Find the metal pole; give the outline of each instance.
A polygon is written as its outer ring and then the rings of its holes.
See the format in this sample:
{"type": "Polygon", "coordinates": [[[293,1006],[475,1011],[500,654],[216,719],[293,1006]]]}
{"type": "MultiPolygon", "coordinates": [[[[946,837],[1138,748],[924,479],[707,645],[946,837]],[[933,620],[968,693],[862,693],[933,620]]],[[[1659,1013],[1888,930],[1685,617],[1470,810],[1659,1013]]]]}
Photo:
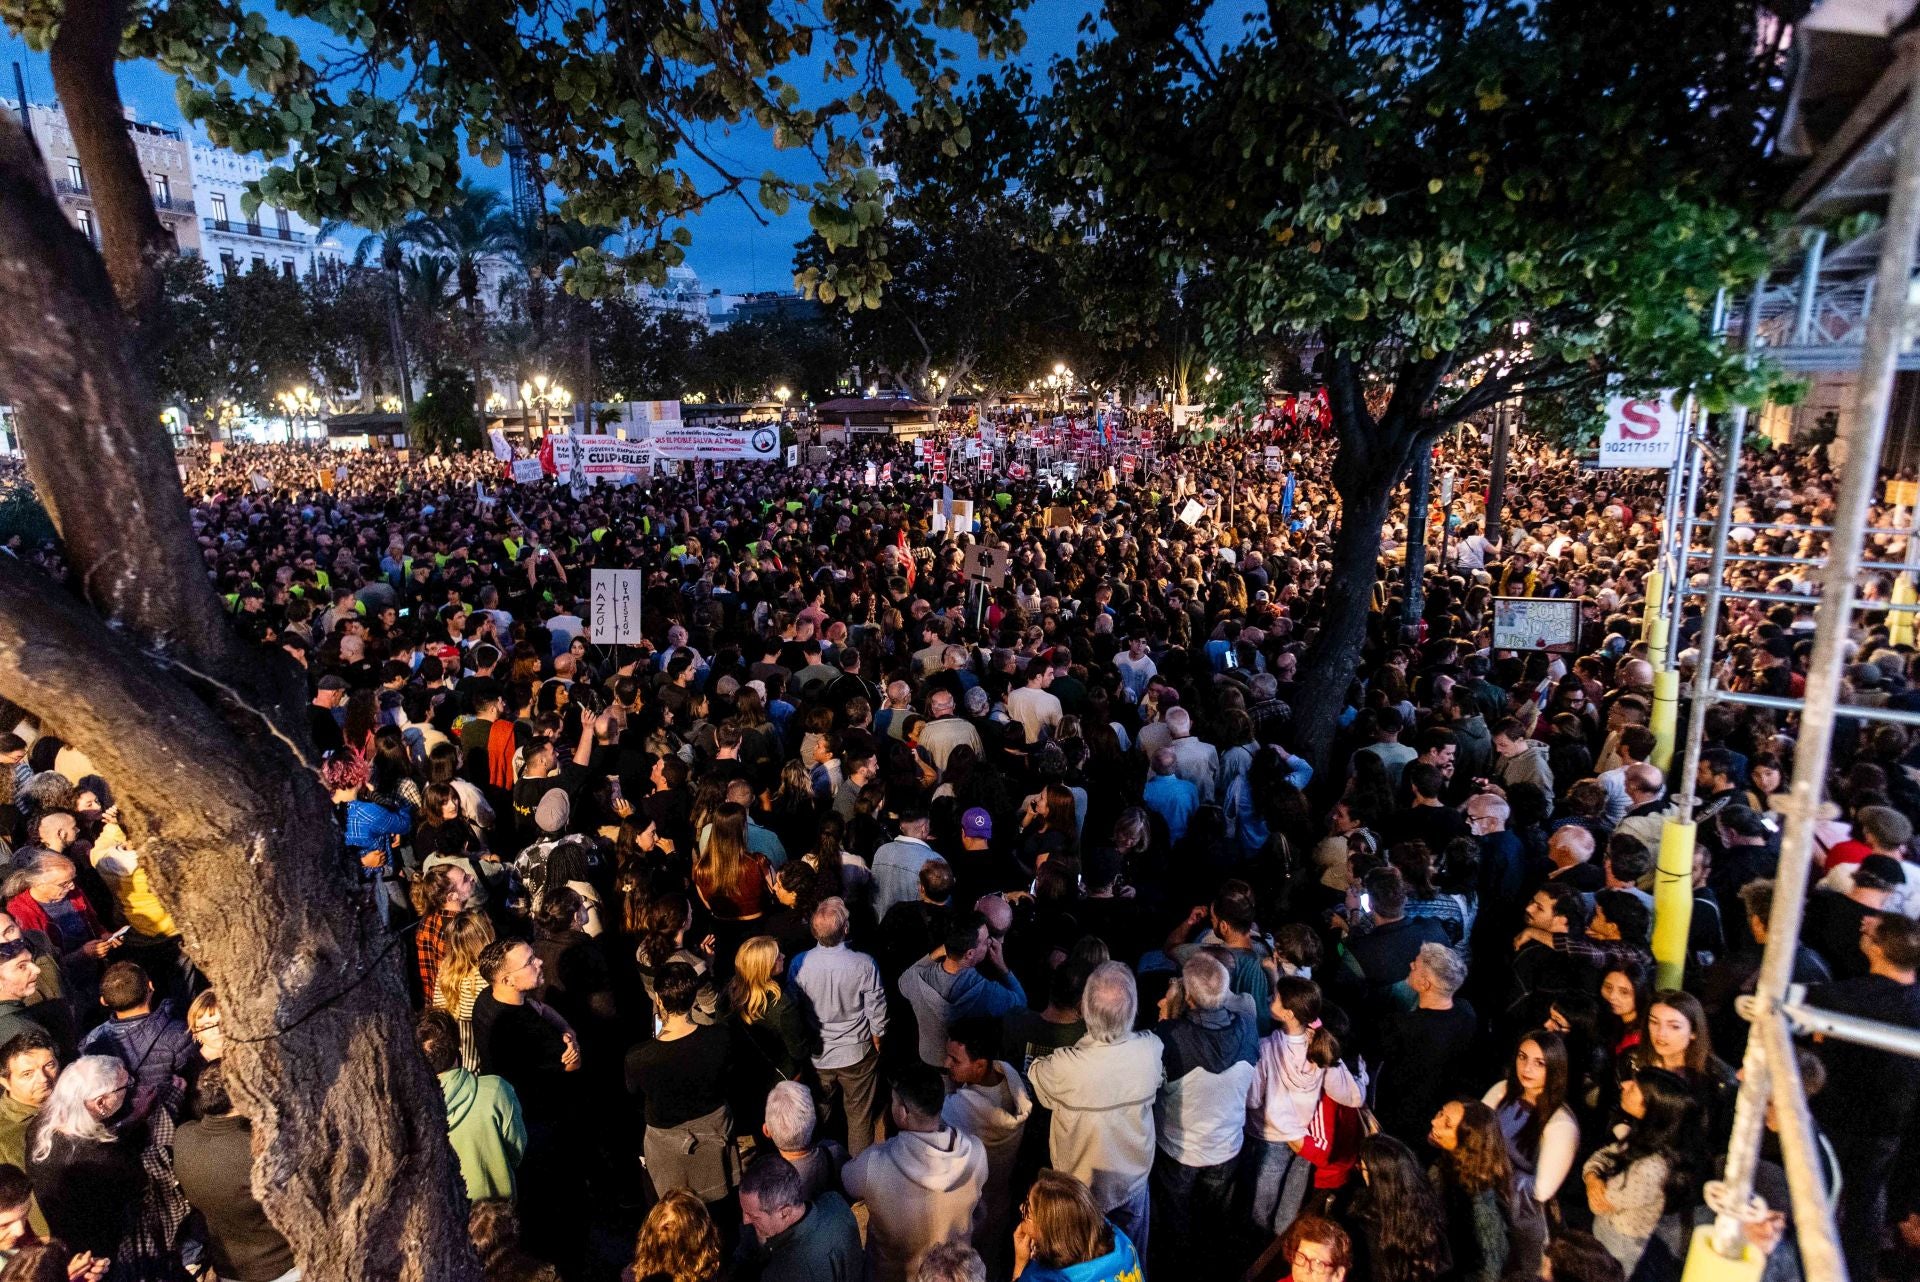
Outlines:
{"type": "Polygon", "coordinates": [[[1815,230],[1811,235],[1806,250],[1800,286],[1793,342],[1797,346],[1804,346],[1810,341],[1822,255],[1828,232],[1824,230],[1815,230]]]}
{"type": "Polygon", "coordinates": [[[1490,542],[1498,544],[1502,538],[1506,479],[1506,457],[1509,447],[1511,410],[1509,401],[1502,401],[1495,407],[1492,440],[1490,451],[1490,472],[1484,537],[1490,542]]]}
{"type": "MultiPolygon", "coordinates": [[[[1835,513],[1829,570],[1822,579],[1821,614],[1827,625],[1817,631],[1806,679],[1786,828],[1781,845],[1767,939],[1756,987],[1757,1032],[1766,1038],[1771,1075],[1783,1085],[1781,1109],[1787,1171],[1796,1206],[1800,1245],[1809,1277],[1845,1278],[1819,1186],[1817,1156],[1787,1029],[1776,1013],[1790,985],[1813,854],[1813,831],[1828,769],[1862,540],[1884,440],[1887,414],[1907,318],[1907,291],[1920,232],[1920,72],[1910,78],[1895,162],[1877,277],[1882,283],[1870,312],[1835,513]]],[[[1735,1143],[1729,1147],[1724,1185],[1730,1202],[1740,1205],[1750,1196],[1759,1147],[1757,1129],[1740,1125],[1741,1116],[1765,1109],[1764,1086],[1744,1082],[1736,1106],[1735,1143]]]]}

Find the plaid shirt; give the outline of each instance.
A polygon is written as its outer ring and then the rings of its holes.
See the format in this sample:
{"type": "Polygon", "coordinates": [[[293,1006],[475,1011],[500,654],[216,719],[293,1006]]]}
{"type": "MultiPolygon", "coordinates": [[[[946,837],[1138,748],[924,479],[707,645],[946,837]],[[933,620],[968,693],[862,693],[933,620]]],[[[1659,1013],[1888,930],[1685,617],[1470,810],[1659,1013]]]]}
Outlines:
{"type": "Polygon", "coordinates": [[[424,914],[420,921],[416,937],[418,967],[427,1001],[431,1004],[435,996],[438,974],[446,953],[445,929],[453,915],[441,910],[435,910],[424,914]]]}
{"type": "Polygon", "coordinates": [[[1616,964],[1632,958],[1650,969],[1651,958],[1647,948],[1622,940],[1600,940],[1570,933],[1552,935],[1554,950],[1578,961],[1589,968],[1602,973],[1616,964]]]}

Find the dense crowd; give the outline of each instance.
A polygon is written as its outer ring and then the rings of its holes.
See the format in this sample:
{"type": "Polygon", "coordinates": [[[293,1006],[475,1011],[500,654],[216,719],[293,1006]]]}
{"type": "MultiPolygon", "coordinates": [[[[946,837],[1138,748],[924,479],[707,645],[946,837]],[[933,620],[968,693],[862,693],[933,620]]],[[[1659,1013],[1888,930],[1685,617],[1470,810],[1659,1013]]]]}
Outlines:
{"type": "MultiPolygon", "coordinates": [[[[1523,439],[1509,457],[1501,538],[1487,535],[1485,444],[1470,432],[1439,446],[1424,605],[1408,617],[1405,520],[1386,528],[1372,616],[1334,742],[1301,742],[1292,712],[1326,605],[1336,505],[1324,442],[1290,430],[1163,448],[1131,482],[1090,461],[1060,492],[988,473],[958,487],[976,503],[977,533],[933,533],[938,490],[902,445],[862,445],[813,468],[701,467],[636,486],[507,485],[492,461],[257,448],[187,459],[186,485],[208,573],[246,634],[303,665],[343,846],[390,931],[406,932],[421,1051],[437,1076],[487,1278],[1108,1282],[1183,1276],[1345,1282],[1676,1279],[1730,1133],[1744,1021],[1768,921],[1794,718],[1759,709],[1710,708],[1685,982],[1656,988],[1651,954],[1653,853],[1679,780],[1652,765],[1651,666],[1639,626],[1661,518],[1662,477],[1597,471],[1523,439]],[[1570,653],[1493,651],[1488,627],[1496,595],[1576,598],[1583,629],[1570,653]],[[609,645],[588,626],[592,569],[644,568],[644,643],[609,645]],[[961,567],[973,540],[1006,548],[1008,579],[976,596],[961,567]]],[[[0,737],[0,830],[10,852],[0,964],[0,1277],[293,1279],[293,1259],[251,1195],[248,1127],[221,1083],[219,1013],[119,825],[110,782],[58,737],[56,708],[0,737]]],[[[1813,1004],[1920,1028],[1919,744],[1900,726],[1842,721],[1796,976],[1813,1004]]],[[[1911,1277],[1920,1266],[1920,1062],[1829,1040],[1801,1051],[1854,1278],[1911,1277]]],[[[1729,568],[1730,583],[1805,601],[1735,600],[1722,618],[1723,685],[1798,695],[1816,621],[1810,572],[1758,560],[1729,568]]],[[[1745,463],[1733,541],[1746,555],[1818,555],[1834,483],[1821,452],[1769,451],[1745,463]]],[[[1870,608],[1854,627],[1848,699],[1920,710],[1920,660],[1870,608]]],[[[1768,1135],[1757,1184],[1773,1213],[1746,1228],[1771,1280],[1800,1276],[1777,1140],[1768,1135]]],[[[1690,597],[1674,631],[1683,669],[1698,656],[1699,605],[1690,597]]],[[[57,550],[18,540],[1,550],[63,577],[57,550]]],[[[1905,539],[1878,536],[1875,557],[1903,558],[1905,539]]]]}

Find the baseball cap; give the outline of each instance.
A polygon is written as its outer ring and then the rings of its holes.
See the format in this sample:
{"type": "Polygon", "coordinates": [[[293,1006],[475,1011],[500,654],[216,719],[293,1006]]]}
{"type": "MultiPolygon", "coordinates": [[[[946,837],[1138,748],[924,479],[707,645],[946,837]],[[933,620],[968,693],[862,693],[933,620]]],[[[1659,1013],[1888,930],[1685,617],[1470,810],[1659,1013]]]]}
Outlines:
{"type": "Polygon", "coordinates": [[[1889,890],[1904,884],[1904,875],[1900,861],[1888,855],[1875,853],[1864,857],[1856,867],[1854,879],[1856,886],[1874,889],[1889,890]]]}
{"type": "Polygon", "coordinates": [[[991,838],[993,834],[993,825],[990,813],[985,808],[973,807],[964,812],[961,821],[963,835],[976,838],[991,838]]]}

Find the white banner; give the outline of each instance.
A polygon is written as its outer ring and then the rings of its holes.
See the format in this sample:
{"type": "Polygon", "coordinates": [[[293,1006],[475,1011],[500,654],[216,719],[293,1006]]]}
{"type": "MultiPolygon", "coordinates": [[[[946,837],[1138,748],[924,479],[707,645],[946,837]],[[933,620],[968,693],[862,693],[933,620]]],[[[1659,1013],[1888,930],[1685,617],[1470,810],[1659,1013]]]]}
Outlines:
{"type": "Polygon", "coordinates": [[[774,462],[780,458],[780,433],[777,426],[769,424],[741,430],[728,428],[655,423],[652,428],[651,443],[655,456],[662,459],[699,459],[753,462],[774,462]]]}
{"type": "Polygon", "coordinates": [[[492,450],[496,458],[501,461],[510,461],[513,457],[513,451],[506,438],[503,429],[490,429],[488,434],[492,450]]]}
{"type": "MultiPolygon", "coordinates": [[[[587,480],[596,484],[603,480],[618,481],[631,477],[650,474],[655,451],[652,443],[646,440],[628,441],[604,435],[570,437],[577,468],[587,480]]],[[[559,445],[556,441],[556,463],[559,457],[559,445]]]]}
{"type": "Polygon", "coordinates": [[[634,644],[642,640],[641,603],[644,590],[644,572],[638,569],[618,570],[591,570],[589,628],[591,641],[598,645],[634,644]]]}
{"type": "Polygon", "coordinates": [[[1597,465],[1602,468],[1670,468],[1679,460],[1682,442],[1680,416],[1674,404],[1675,392],[1664,392],[1656,398],[1610,397],[1606,405],[1606,422],[1601,435],[1597,465]]]}
{"type": "Polygon", "coordinates": [[[517,459],[512,462],[512,478],[516,483],[529,484],[541,481],[544,477],[544,472],[538,459],[517,459]]]}

